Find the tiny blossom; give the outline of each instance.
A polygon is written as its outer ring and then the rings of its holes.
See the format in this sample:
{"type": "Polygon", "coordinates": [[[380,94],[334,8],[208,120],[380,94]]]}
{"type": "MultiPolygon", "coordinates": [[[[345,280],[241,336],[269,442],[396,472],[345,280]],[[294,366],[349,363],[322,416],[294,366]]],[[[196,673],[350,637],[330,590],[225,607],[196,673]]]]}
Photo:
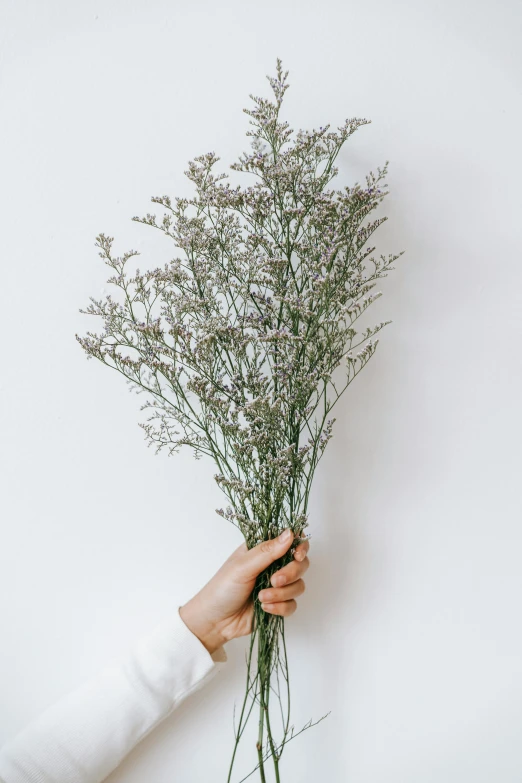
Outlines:
{"type": "MultiPolygon", "coordinates": [[[[288,84],[278,58],[276,79],[268,77],[276,102],[254,96],[255,108],[245,111],[251,118],[252,154],[243,154],[229,169],[256,177],[256,185],[231,187],[213,168],[220,159],[213,150],[190,161],[185,173],[196,189],[194,198],[152,197],[165,211],[161,222],[154,213],[132,219],[163,231],[182,255],[146,272],[129,268],[137,250],[115,256],[112,237],[100,233],[96,238],[100,256],[114,273],[108,282],[117,289],[120,301],[93,298],[84,313],[101,318],[103,331],[76,338],[87,354],[121,373],[138,393],[146,392],[147,421],[141,423],[148,444],[172,454],[188,445],[198,460],[202,455],[213,459],[218,471],[213,477],[230,505],[215,512],[239,528],[249,548],[278,535],[287,526],[294,532],[294,546],[281,561],[264,571],[256,581],[254,595],[269,585],[272,572],[291,560],[294,547],[305,538],[312,478],[333,432],[332,408],[377,349],[376,335],[389,320],[358,333],[353,325],[381,293],[369,293],[403,253],[375,258],[367,240],[386,218],[365,221],[388,193],[384,181],[389,163],[366,176],[366,187],[327,188],[339,171],[334,162],[347,138],[370,120],[351,117],[335,132],[298,130],[297,136],[278,116],[288,84]]],[[[259,633],[259,676],[251,695],[263,709],[276,671],[287,672],[278,657],[282,618],[270,617],[256,605],[254,633],[259,633]]],[[[290,736],[284,733],[281,749],[290,736]]]]}

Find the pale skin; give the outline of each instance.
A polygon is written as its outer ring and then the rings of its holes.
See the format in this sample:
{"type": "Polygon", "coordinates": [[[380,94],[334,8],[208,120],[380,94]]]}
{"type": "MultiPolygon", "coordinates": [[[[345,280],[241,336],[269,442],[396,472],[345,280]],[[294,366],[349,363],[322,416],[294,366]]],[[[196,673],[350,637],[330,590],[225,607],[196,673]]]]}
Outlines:
{"type": "MultiPolygon", "coordinates": [[[[245,543],[238,547],[203,588],[179,610],[182,619],[192,633],[197,636],[211,654],[232,639],[250,634],[252,630],[254,611],[252,592],[258,575],[289,550],[294,539],[293,532],[287,529],[277,538],[266,541],[249,550],[245,543]]],[[[296,599],[305,591],[305,584],[302,578],[309,566],[308,552],[310,543],[306,539],[296,547],[293,560],[271,576],[271,588],[264,589],[258,594],[262,607],[268,613],[285,617],[292,615],[297,607],[296,599]]]]}

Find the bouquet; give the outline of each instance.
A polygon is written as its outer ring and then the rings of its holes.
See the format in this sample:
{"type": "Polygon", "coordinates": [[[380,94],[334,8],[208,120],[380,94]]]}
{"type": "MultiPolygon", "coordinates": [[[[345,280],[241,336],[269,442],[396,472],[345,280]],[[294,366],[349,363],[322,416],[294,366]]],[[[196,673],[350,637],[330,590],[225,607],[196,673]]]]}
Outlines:
{"type": "MultiPolygon", "coordinates": [[[[120,372],[134,390],[146,393],[144,431],[148,444],[172,454],[184,446],[215,461],[215,479],[227,499],[217,513],[238,527],[250,548],[290,527],[296,539],[287,554],[259,576],[253,594],[270,585],[271,574],[289,562],[308,525],[308,506],[314,473],[333,432],[335,403],[373,355],[380,340],[374,337],[390,320],[357,332],[356,321],[381,294],[372,290],[401,254],[375,257],[368,239],[387,217],[366,220],[389,192],[384,181],[389,163],[366,176],[366,186],[326,189],[339,170],[334,163],[345,141],[368,120],[352,118],[332,133],[329,125],[296,134],[279,116],[288,82],[278,57],[276,77],[268,77],[274,100],[249,95],[256,106],[244,110],[250,117],[251,150],[229,168],[253,176],[253,184],[245,188],[221,182],[229,176],[213,172],[219,158],[212,151],[191,160],[185,173],[197,190],[193,198],[152,197],[165,210],[160,221],[155,214],[131,218],[163,232],[183,253],[159,268],[130,271],[129,260],[140,253],[131,250],[118,257],[112,251],[113,238],[100,233],[95,239],[100,255],[112,271],[108,281],[118,294],[98,300],[92,297],[85,313],[102,318],[103,331],[75,337],[89,356],[120,372]]],[[[290,723],[290,685],[284,618],[264,612],[257,600],[247,662],[247,680],[227,781],[231,782],[237,748],[255,706],[258,717],[255,769],[264,783],[271,765],[276,782],[281,780],[280,757],[287,742],[297,735],[290,723]]]]}

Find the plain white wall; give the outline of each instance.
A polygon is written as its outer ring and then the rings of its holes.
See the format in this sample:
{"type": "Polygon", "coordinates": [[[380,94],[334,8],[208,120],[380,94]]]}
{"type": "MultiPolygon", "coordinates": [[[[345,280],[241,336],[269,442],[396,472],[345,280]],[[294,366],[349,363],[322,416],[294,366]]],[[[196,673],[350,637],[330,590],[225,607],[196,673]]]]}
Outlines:
{"type": "MultiPolygon", "coordinates": [[[[520,499],[521,301],[521,9],[517,0],[344,3],[212,2],[1,0],[1,363],[0,742],[11,736],[53,702],[113,660],[202,585],[241,540],[237,531],[213,512],[223,499],[212,478],[214,467],[185,452],[168,459],[147,449],[138,423],[143,398],[129,393],[122,378],[85,356],[73,335],[96,325],[77,311],[103,290],[108,273],[93,244],[100,231],[115,237],[116,252],[140,249],[142,266],[166,262],[177,250],[130,217],[156,211],[150,197],[194,192],[184,173],[189,159],[213,149],[222,158],[215,170],[236,175],[227,168],[248,146],[249,93],[268,96],[277,56],[291,73],[282,113],[294,129],[341,125],[348,116],[373,120],[344,145],[336,187],[352,184],[389,159],[387,221],[374,236],[380,253],[406,251],[380,288],[385,294],[368,313],[367,324],[391,318],[375,356],[339,402],[335,432],[316,475],[310,521],[312,565],[298,613],[288,622],[295,729],[331,710],[330,717],[288,746],[283,757],[284,783],[322,780],[359,783],[518,783],[522,778],[522,520],[520,499]]],[[[224,780],[232,745],[232,708],[243,692],[245,642],[236,640],[228,649],[230,661],[207,688],[197,693],[141,744],[110,779],[114,783],[224,780]]]]}

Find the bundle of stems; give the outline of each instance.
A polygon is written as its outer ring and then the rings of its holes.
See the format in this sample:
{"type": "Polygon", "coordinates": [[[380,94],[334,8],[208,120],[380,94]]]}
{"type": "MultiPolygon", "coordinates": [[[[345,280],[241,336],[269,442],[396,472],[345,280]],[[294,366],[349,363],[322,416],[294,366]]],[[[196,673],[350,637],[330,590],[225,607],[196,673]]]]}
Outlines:
{"type": "Polygon", "coordinates": [[[250,95],[256,107],[244,110],[251,118],[251,150],[229,168],[255,177],[254,184],[244,187],[220,183],[229,176],[212,173],[218,158],[213,151],[195,158],[185,173],[197,189],[195,198],[153,197],[165,210],[160,222],[153,213],[131,219],[161,230],[184,254],[151,271],[129,270],[129,260],[140,253],[131,249],[119,258],[112,253],[113,238],[100,233],[96,238],[99,254],[113,271],[108,282],[117,288],[118,298],[90,299],[90,306],[80,312],[101,317],[104,331],[76,337],[86,353],[121,373],[134,390],[146,393],[147,420],[141,423],[148,443],[173,455],[183,444],[192,448],[196,460],[205,454],[217,464],[215,479],[229,503],[215,511],[238,527],[250,548],[277,535],[290,526],[296,539],[287,554],[259,576],[254,589],[254,622],[247,662],[247,686],[235,733],[235,743],[227,780],[231,782],[238,745],[255,705],[258,709],[257,767],[262,782],[267,780],[269,762],[277,782],[281,780],[280,761],[284,746],[296,735],[290,724],[289,670],[283,618],[264,612],[256,598],[260,590],[270,586],[271,574],[289,562],[308,525],[308,507],[313,475],[333,431],[332,407],[375,352],[379,340],[374,337],[390,320],[359,332],[353,326],[380,293],[371,291],[401,254],[374,257],[369,238],[386,217],[365,221],[388,193],[384,181],[389,163],[366,176],[366,185],[326,190],[339,169],[333,164],[345,141],[368,119],[349,119],[334,133],[326,127],[296,133],[279,116],[288,76],[277,58],[277,76],[268,78],[275,100],[250,95]],[[282,722],[279,737],[275,729],[275,721],[282,722]]]}

